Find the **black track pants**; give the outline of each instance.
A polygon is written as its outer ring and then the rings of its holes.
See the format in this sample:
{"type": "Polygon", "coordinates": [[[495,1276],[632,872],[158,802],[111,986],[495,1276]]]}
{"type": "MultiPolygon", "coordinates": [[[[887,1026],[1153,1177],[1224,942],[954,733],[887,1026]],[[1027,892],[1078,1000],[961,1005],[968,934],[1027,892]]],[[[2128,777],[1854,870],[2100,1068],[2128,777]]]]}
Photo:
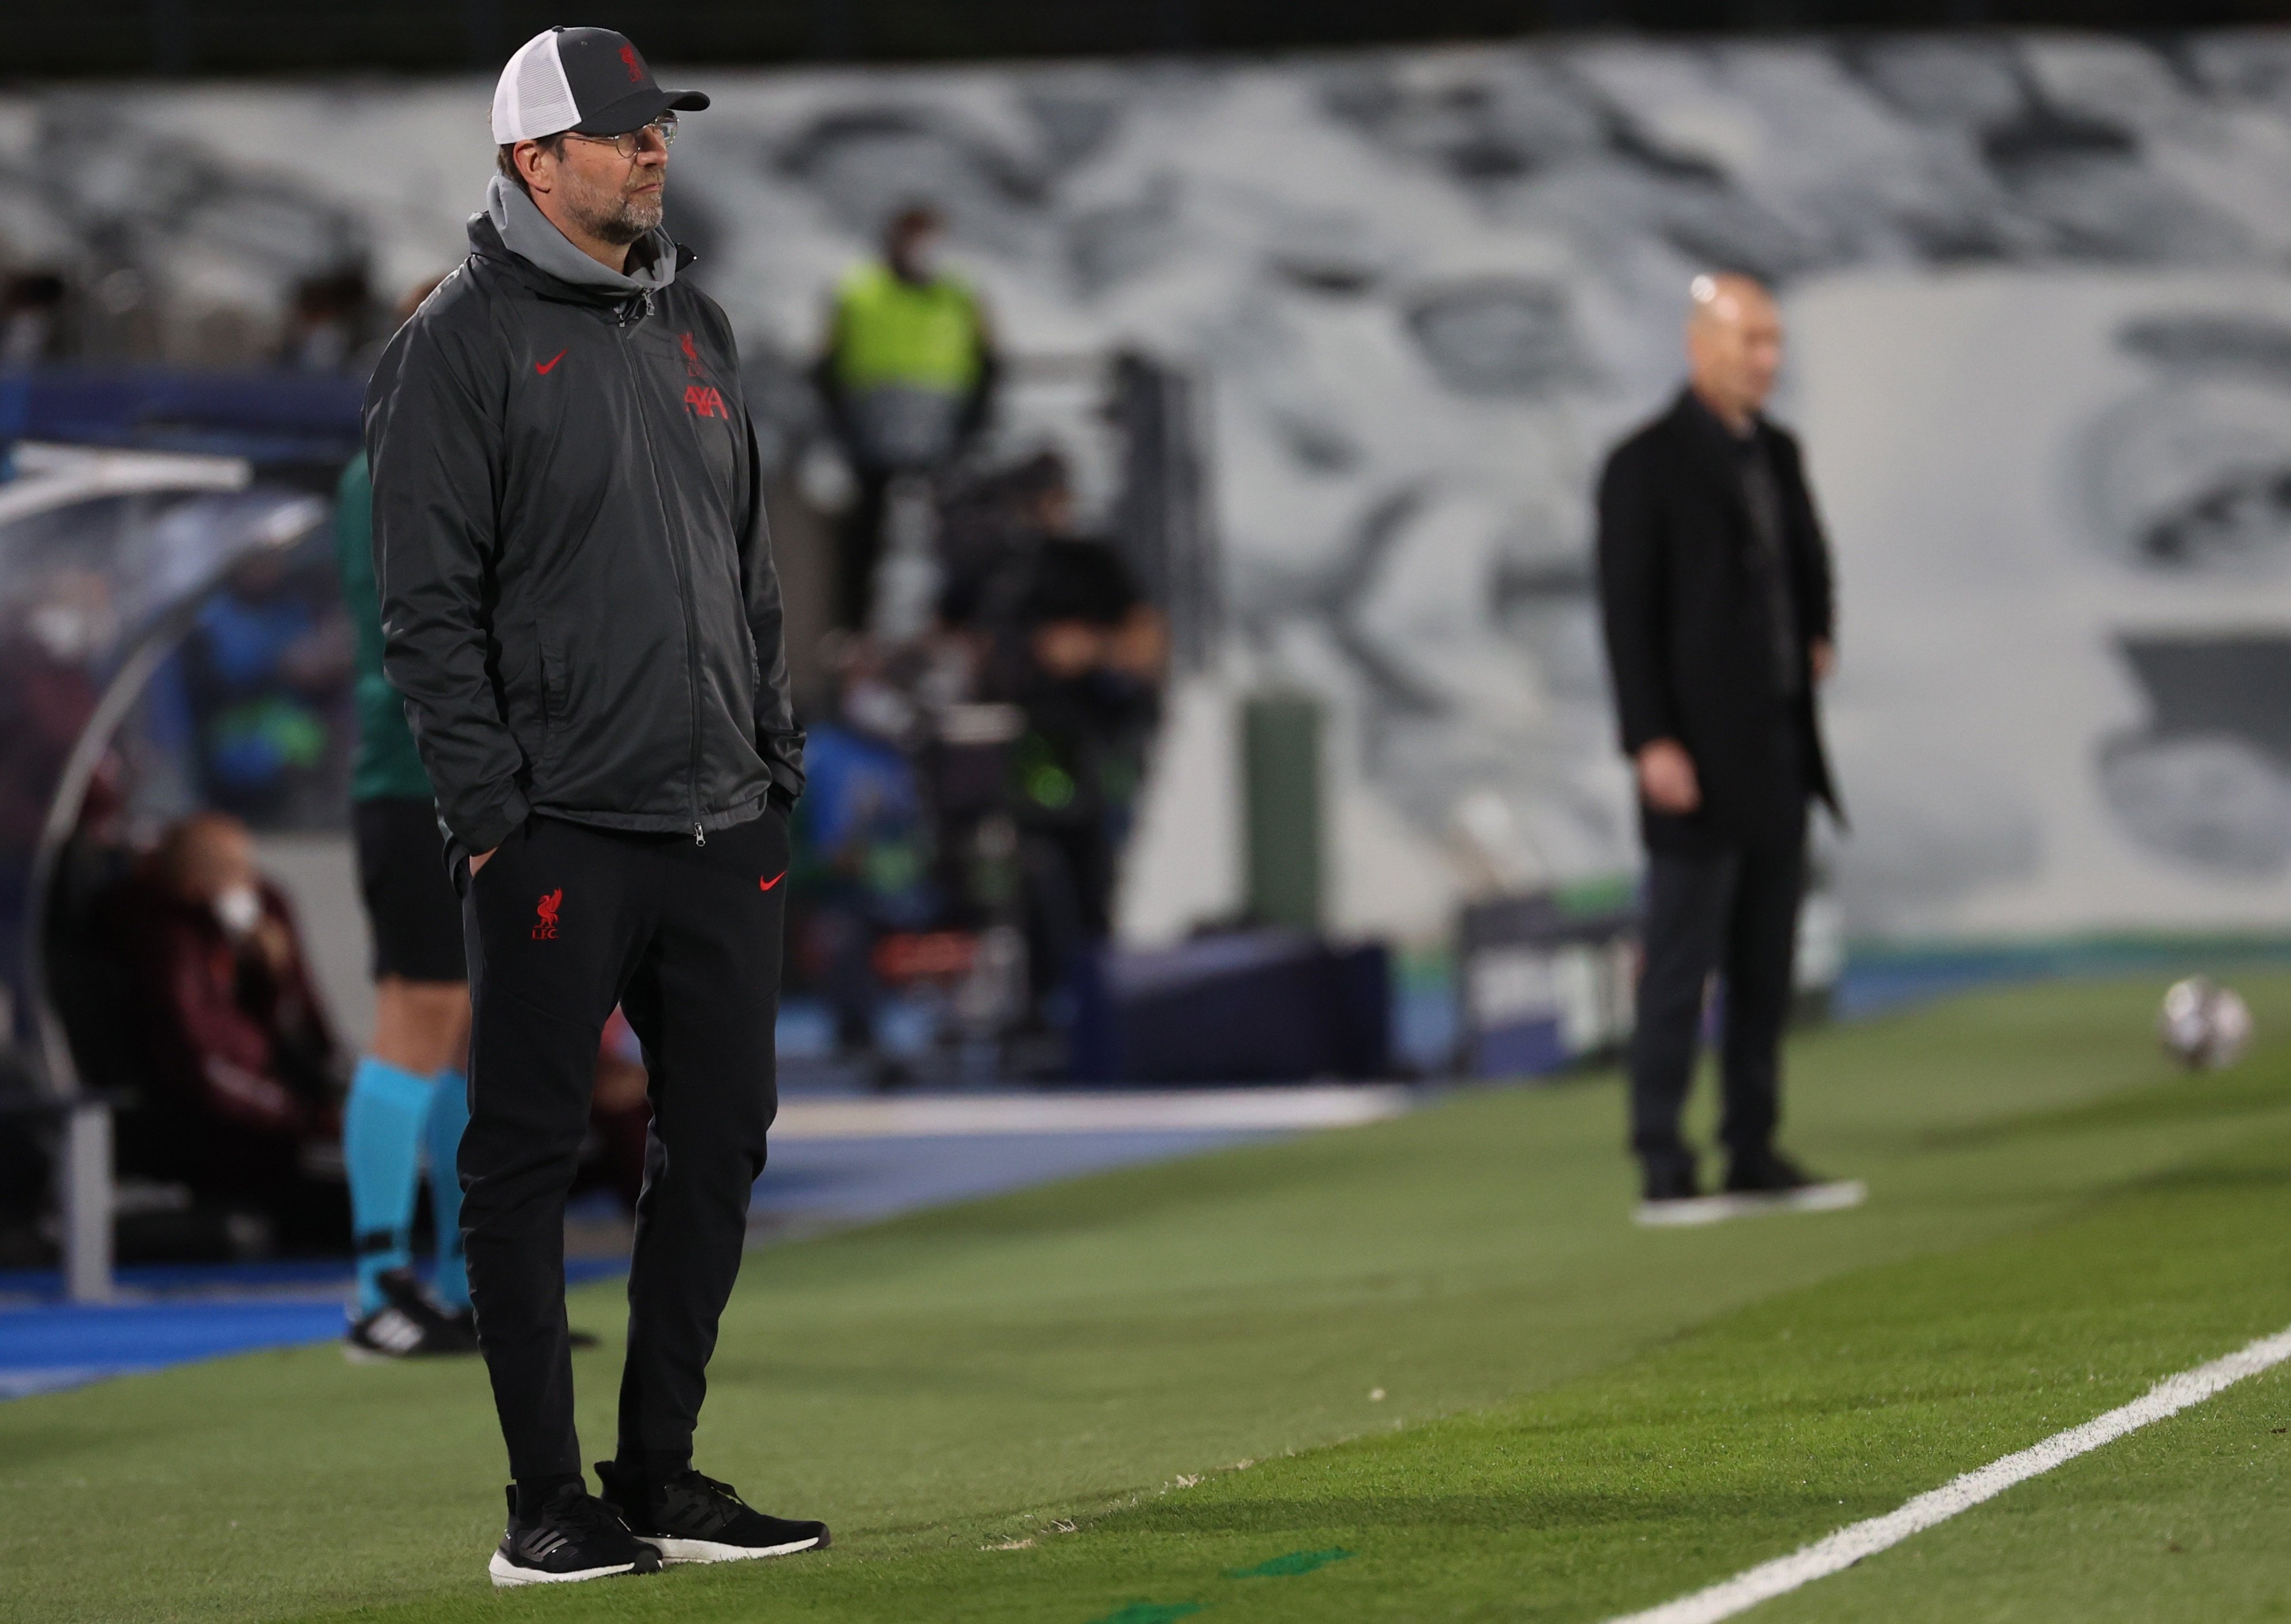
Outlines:
{"type": "Polygon", "coordinates": [[[618,1001],[643,1045],[654,1114],[629,1283],[630,1317],[619,1417],[621,1458],[688,1453],[722,1310],[739,1270],[751,1187],[766,1162],[766,1134],[777,1108],[773,1054],[789,847],[784,817],[776,809],[696,844],[689,835],[639,835],[533,817],[464,886],[464,919],[474,1009],[470,1072],[470,1120],[460,1150],[463,1227],[477,1323],[514,1477],[531,1480],[580,1472],[562,1275],[564,1203],[586,1128],[601,1029],[618,1001]]]}
{"type": "Polygon", "coordinates": [[[1687,1167],[1692,1159],[1680,1135],[1680,1119],[1693,1073],[1707,980],[1716,970],[1724,984],[1722,1142],[1735,1157],[1753,1157],[1768,1149],[1779,1118],[1779,1045],[1789,1007],[1797,923],[1804,882],[1803,825],[1783,838],[1704,856],[1653,853],[1649,864],[1644,936],[1644,954],[1630,1056],[1633,1149],[1650,1170],[1687,1167]]]}

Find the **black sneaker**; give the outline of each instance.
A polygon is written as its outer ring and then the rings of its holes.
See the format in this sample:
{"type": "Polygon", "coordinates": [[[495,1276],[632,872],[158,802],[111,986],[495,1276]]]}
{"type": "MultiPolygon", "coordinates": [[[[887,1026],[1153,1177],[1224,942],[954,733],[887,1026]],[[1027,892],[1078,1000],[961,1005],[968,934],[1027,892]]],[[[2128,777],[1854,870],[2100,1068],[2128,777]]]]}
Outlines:
{"type": "Polygon", "coordinates": [[[474,1330],[430,1300],[409,1269],[396,1269],[377,1277],[385,1299],[382,1306],[356,1321],[345,1335],[344,1355],[353,1363],[375,1363],[404,1359],[472,1355],[478,1350],[474,1330]]]}
{"type": "Polygon", "coordinates": [[[1781,1154],[1770,1150],[1736,1158],[1730,1167],[1724,1200],[1740,1211],[1835,1211],[1860,1206],[1867,1197],[1866,1186],[1860,1181],[1829,1181],[1820,1179],[1781,1154]]]}
{"type": "Polygon", "coordinates": [[[1724,1186],[1728,1194],[1790,1194],[1823,1183],[1781,1154],[1771,1149],[1753,1154],[1736,1156],[1731,1162],[1724,1186]]]}
{"type": "Polygon", "coordinates": [[[1652,1203],[1697,1200],[1700,1194],[1695,1166],[1692,1160],[1680,1161],[1648,1162],[1643,1165],[1643,1202],[1652,1203]]]}
{"type": "Polygon", "coordinates": [[[596,1466],[605,1502],[621,1514],[637,1539],[656,1550],[664,1564],[708,1563],[769,1557],[827,1548],[832,1540],[825,1524],[816,1521],[792,1521],[767,1515],[749,1507],[731,1487],[687,1467],[664,1485],[642,1489],[634,1474],[623,1472],[615,1463],[600,1462],[596,1466]]]}
{"type": "Polygon", "coordinates": [[[637,1540],[611,1506],[587,1493],[582,1483],[568,1483],[551,1498],[538,1516],[529,1521],[518,1517],[514,1483],[507,1491],[509,1515],[505,1535],[487,1565],[495,1588],[579,1581],[622,1574],[657,1572],[663,1563],[652,1547],[637,1540]]]}

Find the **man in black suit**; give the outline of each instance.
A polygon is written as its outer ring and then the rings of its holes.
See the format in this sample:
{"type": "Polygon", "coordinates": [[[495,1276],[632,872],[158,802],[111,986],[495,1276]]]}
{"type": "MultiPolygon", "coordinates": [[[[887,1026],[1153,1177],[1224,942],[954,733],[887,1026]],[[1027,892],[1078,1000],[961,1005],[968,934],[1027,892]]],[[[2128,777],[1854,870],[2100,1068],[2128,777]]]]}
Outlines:
{"type": "Polygon", "coordinates": [[[1624,750],[1634,760],[1648,856],[1644,960],[1631,1052],[1632,1138],[1650,1203],[1698,1196],[1695,1154],[1680,1138],[1679,1117],[1692,1074],[1706,983],[1715,969],[1724,982],[1723,1140],[1729,1153],[1728,1192],[1789,1194],[1813,1182],[1773,1145],[1778,1113],[1778,1048],[1789,1004],[1810,800],[1839,811],[1816,720],[1815,689],[1833,664],[1832,589],[1827,547],[1805,482],[1797,439],[1760,415],[1781,359],[1782,329],[1773,298],[1747,276],[1697,277],[1687,336],[1691,381],[1665,413],[1631,435],[1609,456],[1598,493],[1598,567],[1605,635],[1624,750]]]}

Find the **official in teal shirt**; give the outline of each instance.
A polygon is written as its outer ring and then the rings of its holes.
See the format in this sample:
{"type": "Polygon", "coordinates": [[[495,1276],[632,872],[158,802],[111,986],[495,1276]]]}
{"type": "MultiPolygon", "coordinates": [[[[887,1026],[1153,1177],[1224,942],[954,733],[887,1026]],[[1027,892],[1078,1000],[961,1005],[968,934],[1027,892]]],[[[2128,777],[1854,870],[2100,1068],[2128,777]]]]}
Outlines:
{"type": "MultiPolygon", "coordinates": [[[[356,634],[355,700],[358,733],[350,790],[353,802],[400,798],[432,807],[432,792],[400,699],[384,677],[379,600],[373,560],[372,485],[366,455],[362,452],[345,468],[338,490],[337,537],[343,597],[356,634]]],[[[458,973],[446,979],[459,980],[459,918],[456,905],[454,956],[458,973]]]]}
{"type": "Polygon", "coordinates": [[[373,499],[366,458],[362,453],[345,469],[338,488],[337,539],[344,600],[355,631],[358,737],[350,792],[362,895],[374,937],[374,1034],[356,1071],[345,1114],[344,1146],[357,1238],[359,1300],[345,1351],[359,1363],[476,1350],[459,1226],[461,1198],[455,1157],[468,1114],[464,1071],[470,1014],[460,902],[448,874],[433,794],[400,698],[384,677],[379,599],[373,557],[373,499]],[[437,1267],[430,1290],[424,1290],[412,1268],[411,1226],[425,1155],[438,1236],[437,1267]]]}

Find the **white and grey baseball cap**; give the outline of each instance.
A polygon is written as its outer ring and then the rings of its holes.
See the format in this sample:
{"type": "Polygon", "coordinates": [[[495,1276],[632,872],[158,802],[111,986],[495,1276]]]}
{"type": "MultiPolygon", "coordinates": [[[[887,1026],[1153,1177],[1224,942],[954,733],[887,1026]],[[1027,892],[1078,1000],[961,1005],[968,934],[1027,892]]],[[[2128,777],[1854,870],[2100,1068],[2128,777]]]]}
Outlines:
{"type": "Polygon", "coordinates": [[[556,28],[535,36],[512,55],[497,81],[490,119],[494,141],[502,145],[573,131],[586,134],[615,135],[641,127],[670,110],[698,110],[709,107],[710,97],[696,91],[663,91],[635,46],[619,32],[598,28],[556,28]]]}

